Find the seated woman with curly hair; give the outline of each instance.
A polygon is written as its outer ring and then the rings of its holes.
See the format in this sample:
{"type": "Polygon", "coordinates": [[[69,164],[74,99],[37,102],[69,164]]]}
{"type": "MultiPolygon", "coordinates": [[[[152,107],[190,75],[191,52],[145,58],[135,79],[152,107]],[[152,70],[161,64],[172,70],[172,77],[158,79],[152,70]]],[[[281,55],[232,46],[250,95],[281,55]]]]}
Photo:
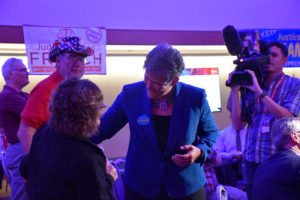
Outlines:
{"type": "Polygon", "coordinates": [[[102,150],[88,140],[88,139],[95,131],[100,122],[101,109],[103,108],[103,96],[101,91],[95,84],[88,80],[68,79],[61,84],[57,89],[50,104],[50,108],[51,116],[47,124],[34,135],[32,145],[29,153],[23,160],[20,169],[22,176],[28,181],[27,188],[30,200],[56,200],[60,199],[67,200],[83,199],[94,200],[102,200],[113,199],[113,182],[117,177],[116,169],[112,165],[108,164],[102,150]]]}

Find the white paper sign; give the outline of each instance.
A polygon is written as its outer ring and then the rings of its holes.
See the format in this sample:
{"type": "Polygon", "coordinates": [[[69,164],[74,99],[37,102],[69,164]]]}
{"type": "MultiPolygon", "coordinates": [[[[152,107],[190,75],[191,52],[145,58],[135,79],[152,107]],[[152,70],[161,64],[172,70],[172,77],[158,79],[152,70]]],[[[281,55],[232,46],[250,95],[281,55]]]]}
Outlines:
{"type": "Polygon", "coordinates": [[[49,74],[55,71],[55,63],[51,63],[48,58],[51,47],[54,41],[63,37],[70,36],[76,36],[80,38],[80,44],[91,47],[94,51],[94,55],[87,57],[87,62],[85,66],[85,74],[106,74],[106,30],[102,28],[64,28],[42,27],[38,27],[27,26],[23,27],[24,37],[26,48],[26,52],[28,59],[28,66],[31,74],[49,74]]]}

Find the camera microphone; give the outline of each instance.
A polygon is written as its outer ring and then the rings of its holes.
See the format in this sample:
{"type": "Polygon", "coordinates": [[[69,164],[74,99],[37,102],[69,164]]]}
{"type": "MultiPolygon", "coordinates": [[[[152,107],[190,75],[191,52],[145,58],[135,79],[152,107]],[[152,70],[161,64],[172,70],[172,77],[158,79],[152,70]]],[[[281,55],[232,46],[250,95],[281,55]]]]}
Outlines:
{"type": "Polygon", "coordinates": [[[238,32],[233,26],[229,25],[225,27],[222,32],[223,36],[224,42],[227,48],[229,53],[232,55],[238,55],[241,53],[242,47],[242,43],[238,32]]]}
{"type": "Polygon", "coordinates": [[[269,55],[269,50],[268,43],[267,42],[262,40],[258,40],[259,44],[260,51],[262,55],[269,55]]]}

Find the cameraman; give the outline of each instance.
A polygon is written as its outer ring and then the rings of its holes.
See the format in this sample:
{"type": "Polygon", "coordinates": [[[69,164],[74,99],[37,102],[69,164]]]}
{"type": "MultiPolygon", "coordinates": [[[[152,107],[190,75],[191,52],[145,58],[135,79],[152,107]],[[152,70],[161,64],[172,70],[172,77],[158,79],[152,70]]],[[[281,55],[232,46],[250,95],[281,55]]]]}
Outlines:
{"type": "MultiPolygon", "coordinates": [[[[294,117],[298,116],[300,108],[300,80],[296,78],[287,75],[283,73],[283,67],[287,60],[288,52],[286,46],[278,42],[271,42],[268,46],[269,50],[270,64],[263,66],[264,76],[264,83],[260,86],[254,72],[250,70],[246,70],[252,77],[252,84],[248,86],[232,86],[229,100],[231,107],[232,124],[236,130],[241,130],[248,123],[248,130],[246,136],[245,149],[243,153],[243,175],[245,180],[248,199],[252,200],[252,189],[254,174],[259,164],[266,160],[275,152],[275,148],[272,144],[272,136],[270,131],[273,121],[278,118],[287,117],[294,117]],[[245,108],[247,110],[253,110],[249,120],[244,121],[241,106],[240,107],[242,101],[249,102],[254,102],[253,106],[245,108]],[[240,88],[246,88],[252,91],[242,98],[240,96],[240,88]]],[[[229,75],[229,81],[230,83],[231,76],[234,72],[229,75]]]]}

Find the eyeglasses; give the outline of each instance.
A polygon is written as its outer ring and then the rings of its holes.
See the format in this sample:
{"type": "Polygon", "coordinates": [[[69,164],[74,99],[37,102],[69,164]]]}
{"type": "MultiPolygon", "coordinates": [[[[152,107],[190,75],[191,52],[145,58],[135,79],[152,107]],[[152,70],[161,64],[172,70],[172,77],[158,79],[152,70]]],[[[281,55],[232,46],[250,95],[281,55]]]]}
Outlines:
{"type": "Polygon", "coordinates": [[[100,110],[101,110],[105,108],[106,108],[108,107],[104,104],[103,104],[97,108],[100,110]]]}
{"type": "Polygon", "coordinates": [[[71,56],[73,57],[69,58],[74,62],[80,62],[82,64],[87,64],[88,60],[87,62],[87,59],[80,57],[71,56]]]}
{"type": "Polygon", "coordinates": [[[86,59],[82,57],[69,54],[67,55],[69,55],[68,58],[70,60],[74,63],[79,62],[81,64],[87,64],[88,63],[87,59],[86,59]]]}
{"type": "Polygon", "coordinates": [[[155,87],[161,87],[168,86],[173,80],[174,79],[162,81],[158,81],[150,80],[145,74],[144,81],[146,83],[148,83],[154,86],[155,87]]]}
{"type": "Polygon", "coordinates": [[[27,68],[23,68],[19,69],[14,69],[13,71],[27,72],[28,72],[27,68]]]}
{"type": "Polygon", "coordinates": [[[100,105],[102,106],[97,107],[98,112],[102,114],[104,109],[108,107],[104,104],[100,105]]]}

